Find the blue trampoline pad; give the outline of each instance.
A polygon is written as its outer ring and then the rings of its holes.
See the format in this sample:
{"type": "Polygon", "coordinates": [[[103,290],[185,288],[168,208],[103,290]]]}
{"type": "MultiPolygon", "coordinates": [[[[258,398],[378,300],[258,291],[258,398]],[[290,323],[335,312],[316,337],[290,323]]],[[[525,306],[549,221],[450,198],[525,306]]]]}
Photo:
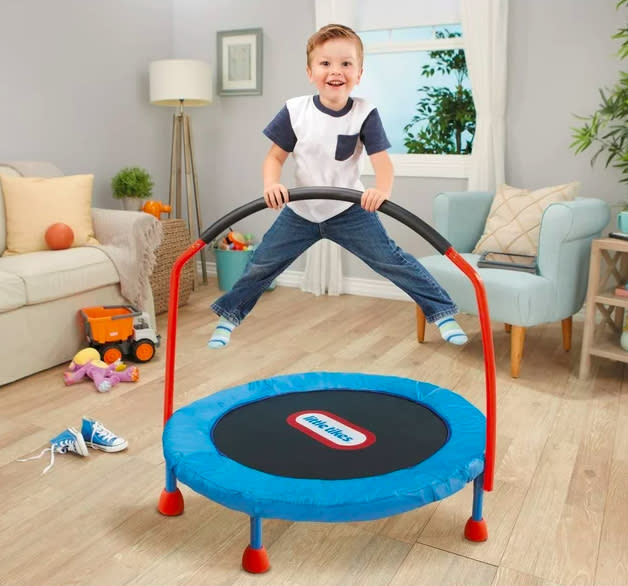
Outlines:
{"type": "Polygon", "coordinates": [[[340,522],[376,519],[404,512],[446,497],[461,489],[484,470],[485,416],[460,395],[428,383],[398,377],[345,373],[314,372],[281,376],[252,382],[225,390],[190,404],[174,413],[164,429],[163,445],[166,464],[179,480],[197,492],[225,506],[256,517],[306,521],[340,522]]]}

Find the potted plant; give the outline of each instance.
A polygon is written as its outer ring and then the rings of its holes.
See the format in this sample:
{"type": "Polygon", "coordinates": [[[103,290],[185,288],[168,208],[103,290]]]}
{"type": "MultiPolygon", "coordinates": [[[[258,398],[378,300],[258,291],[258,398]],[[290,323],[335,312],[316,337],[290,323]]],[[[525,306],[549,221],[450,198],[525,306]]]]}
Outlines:
{"type": "MultiPolygon", "coordinates": [[[[577,116],[585,122],[582,127],[574,128],[572,136],[574,140],[570,146],[577,154],[595,145],[597,150],[592,157],[591,162],[592,166],[602,152],[606,154],[605,167],[611,164],[622,172],[620,182],[628,183],[628,73],[620,70],[620,77],[618,81],[612,88],[604,90],[600,88],[601,103],[597,111],[588,117],[577,116]]],[[[628,28],[624,27],[611,37],[623,42],[617,54],[621,61],[628,56],[628,28]]],[[[615,6],[619,9],[627,4],[628,0],[619,0],[615,6]]],[[[628,203],[623,209],[628,209],[628,203]]]]}
{"type": "Polygon", "coordinates": [[[144,169],[137,167],[128,167],[120,170],[113,178],[111,184],[114,198],[122,200],[124,209],[140,211],[142,205],[142,200],[149,198],[152,194],[152,189],[154,184],[149,173],[144,169]]]}

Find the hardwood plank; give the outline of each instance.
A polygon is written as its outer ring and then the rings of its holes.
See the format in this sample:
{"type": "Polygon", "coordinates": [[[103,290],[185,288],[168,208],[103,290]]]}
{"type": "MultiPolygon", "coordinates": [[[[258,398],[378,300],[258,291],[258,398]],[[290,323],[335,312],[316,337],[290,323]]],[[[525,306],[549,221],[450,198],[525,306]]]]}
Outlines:
{"type": "Polygon", "coordinates": [[[561,586],[559,583],[552,582],[533,576],[516,571],[508,568],[500,567],[491,586],[561,586]]]}
{"type": "Polygon", "coordinates": [[[414,586],[433,586],[437,584],[448,585],[485,586],[493,581],[497,568],[462,556],[458,556],[441,550],[423,545],[417,544],[412,549],[392,581],[390,586],[406,586],[410,583],[414,586]]]}
{"type": "Polygon", "coordinates": [[[628,509],[626,505],[626,495],[628,495],[628,463],[622,460],[615,462],[611,469],[607,503],[602,530],[598,563],[595,579],[595,584],[601,586],[618,586],[628,584],[628,509]]]}

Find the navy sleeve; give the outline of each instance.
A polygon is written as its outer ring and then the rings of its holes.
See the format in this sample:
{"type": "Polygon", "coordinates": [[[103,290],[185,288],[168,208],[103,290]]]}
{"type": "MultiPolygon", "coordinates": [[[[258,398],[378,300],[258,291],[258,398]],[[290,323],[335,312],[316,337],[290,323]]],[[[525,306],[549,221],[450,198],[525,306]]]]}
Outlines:
{"type": "Polygon", "coordinates": [[[292,127],[288,110],[285,105],[275,117],[267,126],[263,131],[264,135],[286,152],[293,152],[297,139],[292,127]]]}
{"type": "Polygon", "coordinates": [[[387,137],[379,114],[376,108],[369,113],[362,126],[360,133],[360,138],[365,147],[367,154],[370,155],[383,151],[392,146],[387,137]]]}

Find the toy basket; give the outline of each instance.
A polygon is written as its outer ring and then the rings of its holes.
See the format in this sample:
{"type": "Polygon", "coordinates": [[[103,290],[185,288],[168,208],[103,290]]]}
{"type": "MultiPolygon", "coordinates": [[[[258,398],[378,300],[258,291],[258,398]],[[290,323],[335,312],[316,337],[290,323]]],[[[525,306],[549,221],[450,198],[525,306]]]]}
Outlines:
{"type": "Polygon", "coordinates": [[[216,267],[218,282],[218,286],[221,291],[230,291],[235,283],[242,275],[249,261],[253,254],[253,250],[247,251],[225,250],[215,249],[216,261],[216,267]]]}
{"type": "MultiPolygon", "coordinates": [[[[190,236],[184,219],[162,219],[163,237],[162,243],[156,252],[156,263],[150,281],[154,299],[155,313],[159,314],[168,310],[169,296],[169,284],[171,269],[176,259],[191,243],[190,236]]],[[[194,286],[194,269],[193,262],[189,261],[183,268],[181,275],[179,297],[179,306],[185,305],[194,286]]]]}

